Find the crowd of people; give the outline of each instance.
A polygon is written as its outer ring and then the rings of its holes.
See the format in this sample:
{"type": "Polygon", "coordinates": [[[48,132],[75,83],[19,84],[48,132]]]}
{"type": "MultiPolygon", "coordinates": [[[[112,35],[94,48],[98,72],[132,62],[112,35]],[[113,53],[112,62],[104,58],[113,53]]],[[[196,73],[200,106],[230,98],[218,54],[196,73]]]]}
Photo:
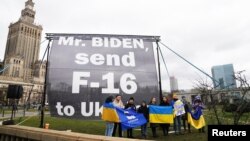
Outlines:
{"type": "MultiPolygon", "coordinates": [[[[122,97],[123,96],[119,95],[114,96],[116,97],[110,96],[106,99],[105,103],[107,103],[120,108],[129,109],[129,108],[134,110],[139,113],[143,114],[143,115],[147,121],[148,122],[141,126],[141,137],[145,139],[146,137],[147,139],[147,129],[149,124],[152,131],[153,138],[154,137],[158,137],[157,132],[157,127],[160,127],[163,133],[163,136],[167,136],[169,132],[169,130],[170,124],[168,123],[149,123],[149,110],[148,106],[150,105],[168,106],[172,106],[173,110],[174,118],[174,125],[173,123],[174,131],[175,135],[183,135],[185,131],[187,133],[191,133],[191,128],[189,123],[188,122],[188,112],[192,110],[194,110],[194,111],[198,108],[204,108],[203,104],[201,100],[200,96],[196,96],[191,105],[186,99],[185,95],[184,97],[183,95],[181,99],[178,99],[177,95],[174,94],[172,97],[163,96],[161,100],[160,104],[157,104],[157,101],[155,97],[151,98],[148,105],[146,101],[142,101],[140,106],[137,108],[134,102],[135,101],[133,97],[130,97],[126,104],[124,105],[122,101],[122,97]],[[183,125],[184,131],[180,130],[183,125]]],[[[116,123],[106,121],[106,130],[105,135],[108,136],[116,136],[116,133],[118,129],[118,135],[119,137],[123,137],[122,126],[121,128],[121,123],[116,123]]],[[[127,137],[130,138],[134,138],[133,133],[133,129],[128,129],[127,132],[127,137]]],[[[201,132],[205,132],[203,126],[202,128],[198,130],[201,132]]]]}

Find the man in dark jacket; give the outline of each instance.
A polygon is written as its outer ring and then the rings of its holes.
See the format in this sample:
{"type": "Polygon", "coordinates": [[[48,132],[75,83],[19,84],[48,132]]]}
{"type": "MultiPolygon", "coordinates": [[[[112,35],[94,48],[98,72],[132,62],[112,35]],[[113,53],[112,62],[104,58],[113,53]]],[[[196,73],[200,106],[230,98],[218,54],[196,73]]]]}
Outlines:
{"type": "MultiPolygon", "coordinates": [[[[125,109],[132,109],[136,111],[136,107],[134,103],[134,98],[132,97],[131,96],[128,102],[125,106],[125,109]]],[[[130,138],[134,138],[133,135],[133,129],[128,129],[127,132],[127,137],[130,138]]]]}
{"type": "Polygon", "coordinates": [[[190,124],[189,122],[188,124],[188,113],[190,110],[189,105],[187,101],[185,96],[182,96],[182,101],[184,105],[185,113],[186,114],[182,115],[182,119],[183,123],[184,131],[186,131],[186,122],[188,126],[188,132],[191,133],[190,124]]]}
{"type": "MultiPolygon", "coordinates": [[[[149,119],[149,110],[145,101],[143,101],[141,105],[138,109],[138,113],[142,113],[147,121],[148,123],[149,119]]],[[[145,123],[145,124],[141,126],[141,134],[142,138],[144,138],[145,139],[147,135],[147,123],[145,123]]]]}

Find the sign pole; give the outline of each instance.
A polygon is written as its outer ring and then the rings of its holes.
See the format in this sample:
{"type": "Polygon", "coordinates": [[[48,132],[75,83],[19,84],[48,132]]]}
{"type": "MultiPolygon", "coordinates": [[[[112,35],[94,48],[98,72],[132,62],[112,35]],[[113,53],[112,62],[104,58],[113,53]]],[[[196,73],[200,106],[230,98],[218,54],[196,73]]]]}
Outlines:
{"type": "Polygon", "coordinates": [[[157,51],[157,55],[158,69],[158,73],[159,79],[158,77],[159,81],[159,99],[161,103],[162,101],[162,96],[163,96],[162,92],[161,77],[161,71],[160,64],[159,51],[160,47],[159,49],[159,43],[160,39],[158,38],[156,39],[157,51]]]}
{"type": "Polygon", "coordinates": [[[41,115],[40,126],[38,127],[43,128],[44,126],[44,117],[45,103],[46,99],[47,85],[47,76],[48,72],[47,74],[48,69],[49,53],[50,48],[50,44],[52,40],[52,37],[46,37],[48,41],[47,50],[46,48],[47,54],[47,60],[46,65],[45,78],[44,85],[44,89],[42,97],[41,110],[41,115]]]}

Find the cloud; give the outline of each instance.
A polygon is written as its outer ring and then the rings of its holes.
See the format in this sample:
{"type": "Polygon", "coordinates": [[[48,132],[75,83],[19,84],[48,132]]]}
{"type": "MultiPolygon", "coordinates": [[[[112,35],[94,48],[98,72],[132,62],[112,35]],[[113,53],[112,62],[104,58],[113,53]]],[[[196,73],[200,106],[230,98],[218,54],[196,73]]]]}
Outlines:
{"type": "MultiPolygon", "coordinates": [[[[246,0],[239,1],[233,0],[209,0],[205,1],[197,0],[179,0],[175,1],[169,0],[118,0],[76,0],[72,1],[60,0],[35,0],[36,22],[42,25],[44,29],[43,33],[53,32],[66,33],[88,33],[111,34],[160,35],[163,42],[194,64],[201,68],[206,72],[210,74],[210,70],[213,65],[217,65],[233,63],[236,70],[245,69],[247,77],[250,77],[250,65],[248,59],[250,48],[250,20],[249,15],[250,11],[249,7],[250,1],[246,0]]],[[[180,88],[184,89],[193,87],[192,81],[200,75],[204,75],[166,49],[162,49],[171,75],[175,75],[178,79],[180,88]]],[[[3,58],[8,31],[8,24],[19,19],[21,10],[23,9],[25,0],[2,0],[0,7],[0,30],[0,58],[3,58]]],[[[40,56],[42,56],[44,50],[47,45],[44,42],[41,47],[41,51],[40,56]]],[[[164,73],[164,85],[170,85],[164,73]]]]}

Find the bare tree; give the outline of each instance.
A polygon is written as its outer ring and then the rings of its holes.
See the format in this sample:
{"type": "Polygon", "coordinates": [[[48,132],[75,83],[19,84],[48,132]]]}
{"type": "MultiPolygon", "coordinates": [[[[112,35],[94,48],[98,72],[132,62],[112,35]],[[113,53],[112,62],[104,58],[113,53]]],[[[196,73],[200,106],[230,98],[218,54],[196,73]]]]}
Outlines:
{"type": "Polygon", "coordinates": [[[214,92],[214,88],[213,85],[208,83],[208,82],[201,79],[202,80],[197,80],[198,84],[196,84],[196,88],[199,92],[200,94],[201,92],[202,97],[205,97],[206,102],[209,97],[210,100],[208,101],[211,101],[206,103],[206,105],[210,108],[208,109],[212,108],[217,121],[217,124],[220,125],[221,123],[218,113],[217,107],[216,107],[218,103],[219,102],[214,99],[215,94],[216,96],[217,94],[215,90],[214,92]]]}
{"type": "MultiPolygon", "coordinates": [[[[246,98],[250,96],[250,85],[247,80],[245,76],[241,73],[244,71],[241,71],[234,74],[233,77],[236,81],[239,84],[237,88],[233,89],[229,89],[229,85],[223,89],[214,89],[216,88],[221,84],[218,84],[218,86],[214,86],[206,81],[202,80],[202,79],[197,81],[196,85],[196,89],[201,93],[201,95],[205,96],[205,98],[209,98],[210,100],[209,101],[211,102],[206,103],[206,106],[211,107],[213,111],[213,115],[214,115],[217,121],[217,124],[222,124],[223,119],[229,119],[227,116],[229,111],[233,114],[232,115],[233,122],[229,123],[230,124],[238,125],[240,121],[241,118],[243,117],[244,113],[249,112],[250,100],[246,98]],[[238,96],[238,101],[233,103],[229,102],[229,92],[234,92],[232,91],[237,91],[241,94],[239,95],[238,96]],[[225,92],[224,100],[220,103],[219,102],[215,97],[222,97],[221,94],[225,92]],[[220,107],[222,103],[222,108],[221,110],[223,111],[218,111],[220,110],[219,105],[220,107]]],[[[245,118],[246,122],[250,114],[246,114],[246,120],[245,118]]]]}
{"type": "Polygon", "coordinates": [[[246,98],[250,93],[249,94],[250,90],[250,86],[245,76],[241,73],[245,71],[240,71],[236,73],[235,72],[234,78],[238,83],[239,81],[239,85],[238,89],[240,90],[241,94],[240,100],[239,101],[237,105],[237,107],[235,111],[233,111],[234,125],[238,125],[241,118],[245,112],[250,112],[248,111],[247,110],[248,106],[250,106],[250,102],[246,98]]]}

